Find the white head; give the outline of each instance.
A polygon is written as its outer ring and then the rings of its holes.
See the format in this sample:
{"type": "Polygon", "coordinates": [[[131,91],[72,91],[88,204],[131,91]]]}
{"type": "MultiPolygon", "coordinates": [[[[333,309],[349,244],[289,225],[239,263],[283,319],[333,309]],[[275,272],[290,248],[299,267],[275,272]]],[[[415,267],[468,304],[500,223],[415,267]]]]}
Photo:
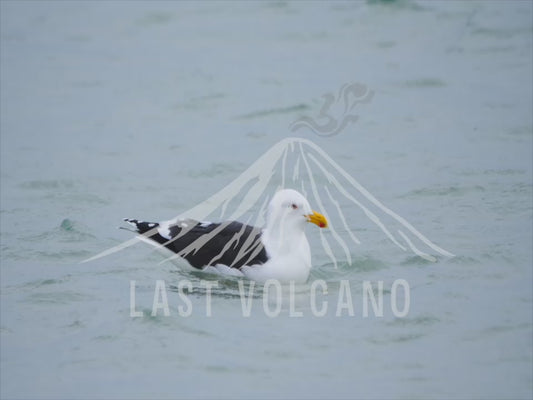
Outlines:
{"type": "Polygon", "coordinates": [[[266,217],[266,225],[263,233],[262,240],[266,250],[271,259],[264,264],[253,268],[244,266],[243,268],[245,275],[252,279],[262,281],[269,279],[276,279],[286,282],[290,281],[305,282],[308,278],[311,267],[311,256],[310,247],[304,232],[307,222],[311,222],[323,228],[327,226],[327,221],[324,216],[312,210],[308,202],[303,195],[293,189],[285,189],[277,192],[270,201],[266,217]]]}
{"type": "Polygon", "coordinates": [[[302,232],[307,222],[313,223],[322,228],[327,227],[327,220],[323,215],[312,210],[306,198],[300,193],[292,189],[284,189],[277,192],[269,203],[266,222],[266,228],[273,234],[275,230],[279,234],[291,232],[290,233],[301,231],[302,232]]]}

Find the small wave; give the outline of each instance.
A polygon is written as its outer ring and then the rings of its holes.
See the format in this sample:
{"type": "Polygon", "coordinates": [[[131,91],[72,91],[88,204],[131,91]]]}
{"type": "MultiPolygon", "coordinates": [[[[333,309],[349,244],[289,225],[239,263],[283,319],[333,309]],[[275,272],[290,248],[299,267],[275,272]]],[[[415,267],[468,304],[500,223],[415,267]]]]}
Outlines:
{"type": "Polygon", "coordinates": [[[508,29],[501,28],[485,27],[481,27],[472,31],[472,35],[475,35],[489,37],[495,39],[509,39],[514,37],[518,35],[531,35],[531,28],[520,28],[520,27],[508,29]]]}
{"type": "Polygon", "coordinates": [[[354,257],[351,263],[346,261],[342,262],[337,262],[337,267],[333,262],[328,262],[312,267],[310,275],[309,282],[320,279],[329,283],[338,282],[344,279],[347,279],[357,274],[360,274],[385,269],[389,266],[385,261],[371,257],[354,257]]]}
{"type": "Polygon", "coordinates": [[[77,260],[86,258],[92,254],[89,244],[96,242],[96,237],[89,232],[89,229],[79,222],[66,218],[53,228],[42,232],[32,232],[17,237],[17,241],[12,244],[2,246],[2,253],[5,259],[15,261],[37,259],[39,260],[46,259],[55,261],[69,259],[73,259],[77,260]],[[79,243],[83,243],[83,246],[73,246],[79,243]]]}
{"type": "Polygon", "coordinates": [[[370,257],[365,257],[367,258],[355,259],[352,266],[346,263],[344,268],[347,269],[367,272],[368,271],[375,271],[383,269],[387,267],[386,263],[378,259],[370,257]]]}
{"type": "Polygon", "coordinates": [[[33,293],[26,297],[25,302],[32,303],[45,303],[66,304],[74,302],[78,302],[83,301],[90,299],[90,296],[85,295],[74,291],[58,291],[51,293],[33,293]]]}
{"type": "Polygon", "coordinates": [[[400,196],[400,198],[419,197],[439,196],[462,195],[468,193],[476,192],[478,193],[485,192],[485,187],[478,185],[473,185],[471,186],[459,186],[437,187],[424,188],[413,190],[405,194],[400,196]]]}
{"type": "Polygon", "coordinates": [[[59,227],[50,232],[51,235],[56,237],[59,241],[66,242],[79,242],[86,241],[91,239],[95,239],[96,237],[90,233],[88,228],[81,223],[77,221],[66,218],[60,222],[59,227]]]}
{"type": "Polygon", "coordinates": [[[495,169],[477,170],[470,169],[461,171],[460,176],[473,176],[486,175],[490,176],[497,175],[505,176],[512,175],[522,175],[526,174],[526,170],[522,169],[495,169]]]}
{"type": "Polygon", "coordinates": [[[75,186],[74,182],[69,180],[34,180],[28,181],[23,183],[18,186],[23,189],[36,190],[62,189],[61,190],[74,188],[75,186]]]}
{"type": "Polygon", "coordinates": [[[175,19],[175,15],[171,13],[161,12],[152,12],[148,13],[138,20],[136,22],[138,26],[144,27],[148,27],[164,25],[171,23],[175,19]]]}
{"type": "Polygon", "coordinates": [[[71,321],[73,322],[66,326],[66,328],[73,329],[78,329],[85,328],[86,326],[83,322],[78,319],[75,319],[77,320],[71,321]]]}
{"type": "Polygon", "coordinates": [[[388,7],[389,9],[393,9],[411,11],[424,11],[428,9],[424,6],[423,6],[417,2],[412,0],[367,0],[367,3],[372,6],[377,6],[388,7]]]}
{"type": "Polygon", "coordinates": [[[419,339],[425,336],[424,334],[420,333],[405,333],[407,334],[387,335],[384,337],[372,337],[366,340],[370,343],[380,345],[392,343],[398,343],[407,342],[419,339]]]}
{"type": "MultiPolygon", "coordinates": [[[[424,258],[417,255],[413,255],[415,256],[410,256],[405,259],[405,260],[401,262],[401,265],[405,266],[414,265],[420,266],[421,265],[430,265],[434,264],[434,262],[424,258]]],[[[432,255],[433,259],[439,260],[440,258],[436,255],[432,255]]]]}
{"type": "Polygon", "coordinates": [[[396,318],[392,321],[387,323],[387,325],[392,326],[430,326],[440,322],[440,319],[434,316],[430,315],[419,315],[421,316],[411,317],[396,318]]]}
{"type": "Polygon", "coordinates": [[[456,256],[456,257],[446,260],[447,263],[463,265],[476,264],[480,264],[483,262],[478,259],[474,257],[461,255],[456,256]]]}
{"type": "Polygon", "coordinates": [[[226,299],[241,299],[241,290],[239,282],[242,281],[243,289],[243,293],[248,297],[249,293],[253,299],[261,298],[263,294],[263,284],[248,280],[242,277],[226,276],[215,274],[211,274],[200,271],[190,271],[190,276],[183,278],[191,281],[192,287],[192,291],[186,287],[180,288],[175,285],[169,285],[169,291],[176,292],[182,292],[186,295],[195,295],[199,297],[205,297],[209,291],[211,296],[226,299]],[[201,284],[200,280],[209,281],[216,281],[218,285],[209,289],[205,286],[201,284]],[[197,280],[189,279],[192,277],[197,278],[197,280]]]}
{"type": "Polygon", "coordinates": [[[64,200],[76,203],[99,204],[108,204],[109,201],[92,193],[85,192],[82,187],[71,180],[30,180],[17,185],[19,189],[41,192],[43,199],[50,200],[64,200]]]}
{"type": "Polygon", "coordinates": [[[61,223],[55,228],[38,234],[25,237],[24,240],[35,242],[62,242],[64,243],[85,241],[91,239],[95,239],[95,236],[89,233],[87,227],[77,221],[66,218],[61,221],[61,223]]]}
{"type": "Polygon", "coordinates": [[[420,78],[422,79],[408,80],[404,82],[405,86],[413,88],[424,88],[431,87],[433,88],[444,87],[448,85],[443,81],[437,78],[420,78]]]}
{"type": "Polygon", "coordinates": [[[269,116],[275,114],[285,114],[290,113],[307,110],[311,107],[305,104],[298,104],[291,106],[278,108],[274,108],[263,110],[256,111],[235,117],[237,119],[251,119],[261,117],[269,116]]]}
{"type": "Polygon", "coordinates": [[[102,342],[112,342],[116,341],[120,339],[120,336],[116,335],[100,335],[93,338],[92,339],[93,341],[102,342]]]}
{"type": "Polygon", "coordinates": [[[68,279],[61,279],[45,278],[47,279],[32,280],[34,281],[27,282],[23,284],[14,286],[17,290],[28,288],[29,289],[35,289],[43,287],[65,283],[68,279]]]}
{"type": "MultiPolygon", "coordinates": [[[[370,271],[375,271],[383,269],[387,267],[387,264],[383,261],[376,258],[370,257],[354,257],[351,264],[347,262],[337,262],[337,269],[340,271],[349,271],[347,272],[359,271],[363,272],[370,271]]],[[[335,265],[332,263],[326,263],[317,267],[317,269],[322,270],[328,270],[328,274],[330,269],[335,269],[335,265]]]]}
{"type": "Polygon", "coordinates": [[[234,173],[239,172],[241,169],[237,165],[228,163],[217,163],[212,165],[209,169],[199,170],[190,170],[186,173],[190,178],[194,178],[194,179],[202,177],[212,177],[234,173]]]}

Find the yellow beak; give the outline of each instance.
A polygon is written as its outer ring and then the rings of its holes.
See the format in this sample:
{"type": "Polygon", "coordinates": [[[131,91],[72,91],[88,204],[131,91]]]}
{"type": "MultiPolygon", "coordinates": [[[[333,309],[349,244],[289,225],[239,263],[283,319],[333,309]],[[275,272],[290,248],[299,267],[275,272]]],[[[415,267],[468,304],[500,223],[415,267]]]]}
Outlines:
{"type": "Polygon", "coordinates": [[[321,228],[326,228],[328,225],[327,219],[321,214],[315,211],[312,212],[314,213],[307,215],[306,214],[307,221],[315,224],[321,228]]]}

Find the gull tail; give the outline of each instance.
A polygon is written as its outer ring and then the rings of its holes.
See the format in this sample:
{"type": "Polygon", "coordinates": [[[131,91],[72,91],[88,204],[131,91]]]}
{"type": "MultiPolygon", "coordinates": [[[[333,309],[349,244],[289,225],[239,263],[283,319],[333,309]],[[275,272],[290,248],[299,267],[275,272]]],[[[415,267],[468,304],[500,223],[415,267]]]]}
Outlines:
{"type": "Polygon", "coordinates": [[[126,222],[135,228],[135,232],[140,233],[138,234],[143,234],[154,229],[160,225],[158,223],[141,221],[134,219],[124,218],[125,223],[126,222]]]}

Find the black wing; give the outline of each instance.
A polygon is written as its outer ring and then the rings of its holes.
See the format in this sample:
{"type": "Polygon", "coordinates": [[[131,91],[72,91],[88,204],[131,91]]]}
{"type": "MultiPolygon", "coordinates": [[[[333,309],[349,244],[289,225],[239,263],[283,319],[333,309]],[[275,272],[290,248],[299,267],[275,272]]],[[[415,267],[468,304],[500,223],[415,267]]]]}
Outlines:
{"type": "Polygon", "coordinates": [[[219,264],[238,269],[245,265],[263,264],[268,260],[268,256],[261,240],[261,229],[235,221],[219,223],[201,223],[196,221],[188,220],[169,226],[168,233],[163,236],[158,231],[159,224],[129,219],[124,220],[136,227],[137,232],[163,245],[170,250],[187,260],[193,267],[201,269],[207,266],[212,266],[219,264]]]}

